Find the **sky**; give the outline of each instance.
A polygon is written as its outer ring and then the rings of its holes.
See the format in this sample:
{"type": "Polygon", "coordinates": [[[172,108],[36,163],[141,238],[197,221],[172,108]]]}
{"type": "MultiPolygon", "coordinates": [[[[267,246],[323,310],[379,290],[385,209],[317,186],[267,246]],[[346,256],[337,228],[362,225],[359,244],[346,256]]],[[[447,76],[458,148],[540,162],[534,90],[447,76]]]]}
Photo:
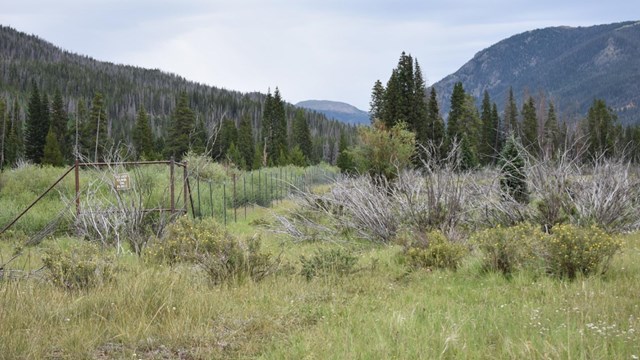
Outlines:
{"type": "Polygon", "coordinates": [[[266,92],[278,87],[284,99],[292,103],[311,99],[347,102],[363,110],[368,110],[372,86],[379,78],[385,85],[403,50],[418,59],[428,86],[458,70],[478,52],[501,40],[525,31],[552,26],[587,26],[640,19],[640,0],[585,0],[581,1],[523,0],[500,1],[494,0],[312,0],[0,0],[0,24],[40,37],[66,50],[104,61],[163,70],[203,84],[245,92],[266,92]]]}

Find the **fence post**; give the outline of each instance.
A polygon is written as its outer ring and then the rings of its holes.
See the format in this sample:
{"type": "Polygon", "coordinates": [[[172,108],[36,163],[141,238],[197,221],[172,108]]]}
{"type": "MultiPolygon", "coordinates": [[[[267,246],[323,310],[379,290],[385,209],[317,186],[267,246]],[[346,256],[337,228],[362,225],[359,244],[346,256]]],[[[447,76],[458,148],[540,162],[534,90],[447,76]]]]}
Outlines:
{"type": "Polygon", "coordinates": [[[236,182],[236,175],[234,172],[233,177],[233,201],[234,219],[234,223],[237,223],[237,201],[236,182]]]}
{"type": "Polygon", "coordinates": [[[75,176],[75,196],[76,212],[76,216],[79,216],[80,212],[80,198],[79,196],[80,192],[79,171],[79,161],[76,157],[75,162],[75,170],[74,168],[75,176]]]}
{"type": "Polygon", "coordinates": [[[199,177],[196,179],[197,183],[197,187],[198,205],[198,218],[202,218],[201,200],[200,185],[200,181],[199,177]]]}
{"type": "Polygon", "coordinates": [[[224,222],[225,227],[227,223],[226,202],[226,181],[224,181],[223,184],[223,208],[224,222]]]}
{"type": "Polygon", "coordinates": [[[246,186],[246,173],[244,173],[242,178],[243,180],[243,194],[244,212],[244,218],[246,221],[247,215],[247,205],[246,186]]]}
{"type": "Polygon", "coordinates": [[[170,169],[170,211],[171,215],[174,215],[175,211],[175,188],[174,190],[175,180],[174,172],[175,162],[174,157],[171,157],[169,165],[170,169]]]}
{"type": "Polygon", "coordinates": [[[188,201],[189,197],[188,186],[188,178],[187,161],[183,162],[183,183],[184,191],[183,189],[184,199],[184,208],[185,214],[188,214],[188,201]]]}
{"type": "Polygon", "coordinates": [[[213,197],[212,194],[212,182],[213,181],[209,180],[209,186],[210,194],[209,199],[210,197],[210,204],[211,216],[213,219],[214,215],[213,197]]]}

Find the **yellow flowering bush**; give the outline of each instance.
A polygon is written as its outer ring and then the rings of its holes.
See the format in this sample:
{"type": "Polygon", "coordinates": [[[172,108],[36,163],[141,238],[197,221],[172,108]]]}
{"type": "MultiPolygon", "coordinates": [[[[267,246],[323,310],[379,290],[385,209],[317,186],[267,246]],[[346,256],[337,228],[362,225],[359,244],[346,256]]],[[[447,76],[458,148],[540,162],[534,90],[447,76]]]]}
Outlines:
{"type": "Polygon", "coordinates": [[[63,248],[57,244],[45,248],[42,260],[48,276],[54,285],[61,287],[68,290],[78,290],[93,287],[107,282],[112,280],[114,268],[113,256],[108,255],[96,244],[84,241],[73,241],[67,248],[63,248]]]}
{"type": "Polygon", "coordinates": [[[552,235],[546,238],[544,242],[544,254],[547,270],[550,274],[560,277],[575,278],[578,274],[587,275],[598,273],[602,274],[606,271],[613,256],[621,247],[620,239],[607,233],[596,226],[586,227],[580,227],[568,224],[563,224],[552,227],[552,235]]]}
{"type": "Polygon", "coordinates": [[[255,280],[259,280],[271,271],[275,265],[270,254],[260,252],[261,243],[259,238],[255,237],[247,241],[238,240],[231,235],[213,218],[198,220],[193,220],[183,216],[167,227],[163,236],[148,247],[146,253],[150,261],[172,265],[180,263],[192,263],[201,267],[213,283],[217,284],[231,280],[242,281],[248,276],[255,280]]]}
{"type": "Polygon", "coordinates": [[[538,255],[540,251],[540,240],[544,239],[548,235],[541,231],[539,227],[527,223],[523,223],[512,227],[502,227],[501,225],[475,233],[471,238],[472,243],[476,245],[482,254],[483,262],[483,266],[485,270],[499,272],[508,275],[518,270],[534,265],[538,259],[538,255]]]}
{"type": "Polygon", "coordinates": [[[407,264],[413,268],[434,268],[456,270],[461,261],[467,253],[468,249],[464,245],[452,242],[440,231],[437,230],[415,236],[411,236],[407,234],[401,234],[397,241],[404,245],[403,256],[407,264]]]}

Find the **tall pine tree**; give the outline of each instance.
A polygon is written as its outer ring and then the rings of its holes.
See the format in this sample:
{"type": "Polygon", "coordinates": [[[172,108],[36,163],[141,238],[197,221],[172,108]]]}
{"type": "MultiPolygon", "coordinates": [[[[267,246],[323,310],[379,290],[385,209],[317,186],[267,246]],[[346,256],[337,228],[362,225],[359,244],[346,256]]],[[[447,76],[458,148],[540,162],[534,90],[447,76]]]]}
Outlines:
{"type": "Polygon", "coordinates": [[[595,157],[603,155],[606,156],[612,156],[615,142],[615,135],[617,117],[613,110],[607,106],[605,101],[601,99],[595,99],[588,112],[586,123],[586,132],[589,138],[589,144],[588,149],[591,156],[595,157]]]}
{"type": "Polygon", "coordinates": [[[165,154],[169,157],[173,157],[177,160],[181,160],[184,155],[188,152],[190,145],[190,136],[195,127],[195,115],[189,105],[189,100],[186,92],[182,92],[178,99],[175,111],[172,117],[172,121],[169,128],[168,137],[165,148],[165,154]]]}
{"type": "Polygon", "coordinates": [[[455,140],[460,141],[465,128],[461,128],[463,120],[466,95],[462,82],[456,82],[454,86],[451,99],[451,103],[447,126],[447,136],[448,150],[454,141],[455,140]]]}
{"type": "Polygon", "coordinates": [[[253,130],[248,116],[245,116],[241,119],[238,131],[237,139],[238,149],[244,161],[247,170],[251,170],[253,166],[255,154],[255,148],[253,140],[253,130]]]}
{"type": "Polygon", "coordinates": [[[281,162],[279,158],[281,154],[286,155],[287,145],[287,128],[284,105],[278,88],[277,87],[272,97],[269,92],[265,101],[263,113],[263,136],[266,143],[267,165],[275,165],[281,162]]]}
{"type": "Polygon", "coordinates": [[[154,159],[154,141],[152,132],[147,113],[143,105],[141,105],[138,112],[134,129],[133,128],[132,140],[136,155],[140,159],[154,159]]]}
{"type": "Polygon", "coordinates": [[[384,103],[385,89],[380,80],[376,80],[372,90],[372,94],[370,104],[370,115],[371,123],[373,124],[375,120],[382,120],[382,116],[384,109],[384,103]]]}
{"type": "Polygon", "coordinates": [[[37,86],[34,80],[32,83],[32,90],[28,106],[26,127],[25,132],[25,155],[27,159],[35,163],[40,163],[42,159],[47,133],[49,129],[49,124],[47,115],[48,110],[45,112],[42,99],[37,86]]]}
{"type": "Polygon", "coordinates": [[[436,148],[436,156],[441,157],[442,146],[444,146],[445,130],[444,120],[442,118],[437,100],[437,96],[435,88],[431,87],[431,91],[427,109],[427,121],[426,125],[427,129],[427,140],[431,142],[436,148]]]}
{"type": "Polygon", "coordinates": [[[72,150],[67,126],[69,118],[61,94],[59,90],[56,90],[53,101],[51,111],[51,127],[64,159],[71,160],[72,158],[72,150]]]}
{"type": "Polygon", "coordinates": [[[521,135],[520,133],[518,121],[518,115],[519,115],[517,106],[511,86],[509,90],[509,95],[505,106],[504,117],[504,128],[505,138],[511,135],[516,136],[516,137],[521,135]]]}
{"type": "Polygon", "coordinates": [[[481,130],[481,139],[479,144],[480,160],[481,164],[485,165],[491,163],[495,157],[495,147],[498,130],[495,126],[492,111],[492,103],[488,91],[485,90],[484,93],[481,108],[481,121],[482,125],[481,130]]]}
{"type": "Polygon", "coordinates": [[[522,113],[522,143],[526,150],[532,154],[537,155],[539,151],[538,136],[538,123],[535,104],[533,97],[529,97],[523,106],[522,113]]]}
{"type": "Polygon", "coordinates": [[[313,146],[310,131],[304,111],[301,109],[297,109],[293,124],[292,133],[293,133],[292,140],[292,148],[297,146],[307,160],[307,163],[311,161],[313,146]]]}

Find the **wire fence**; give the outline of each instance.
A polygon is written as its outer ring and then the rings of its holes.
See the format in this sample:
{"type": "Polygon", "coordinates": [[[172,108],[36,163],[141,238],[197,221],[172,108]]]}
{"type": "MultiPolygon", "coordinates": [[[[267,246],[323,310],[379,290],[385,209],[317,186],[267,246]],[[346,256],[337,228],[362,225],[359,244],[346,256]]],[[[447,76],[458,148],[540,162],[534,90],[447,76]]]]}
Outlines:
{"type": "Polygon", "coordinates": [[[328,167],[314,166],[306,168],[292,168],[288,167],[272,168],[265,168],[249,172],[235,173],[230,176],[228,180],[218,182],[211,180],[200,179],[196,176],[190,176],[189,178],[193,216],[198,218],[207,217],[214,217],[225,223],[233,221],[237,222],[239,218],[247,218],[247,209],[255,206],[268,207],[300,191],[307,191],[310,187],[332,182],[338,175],[337,171],[328,167]]]}

